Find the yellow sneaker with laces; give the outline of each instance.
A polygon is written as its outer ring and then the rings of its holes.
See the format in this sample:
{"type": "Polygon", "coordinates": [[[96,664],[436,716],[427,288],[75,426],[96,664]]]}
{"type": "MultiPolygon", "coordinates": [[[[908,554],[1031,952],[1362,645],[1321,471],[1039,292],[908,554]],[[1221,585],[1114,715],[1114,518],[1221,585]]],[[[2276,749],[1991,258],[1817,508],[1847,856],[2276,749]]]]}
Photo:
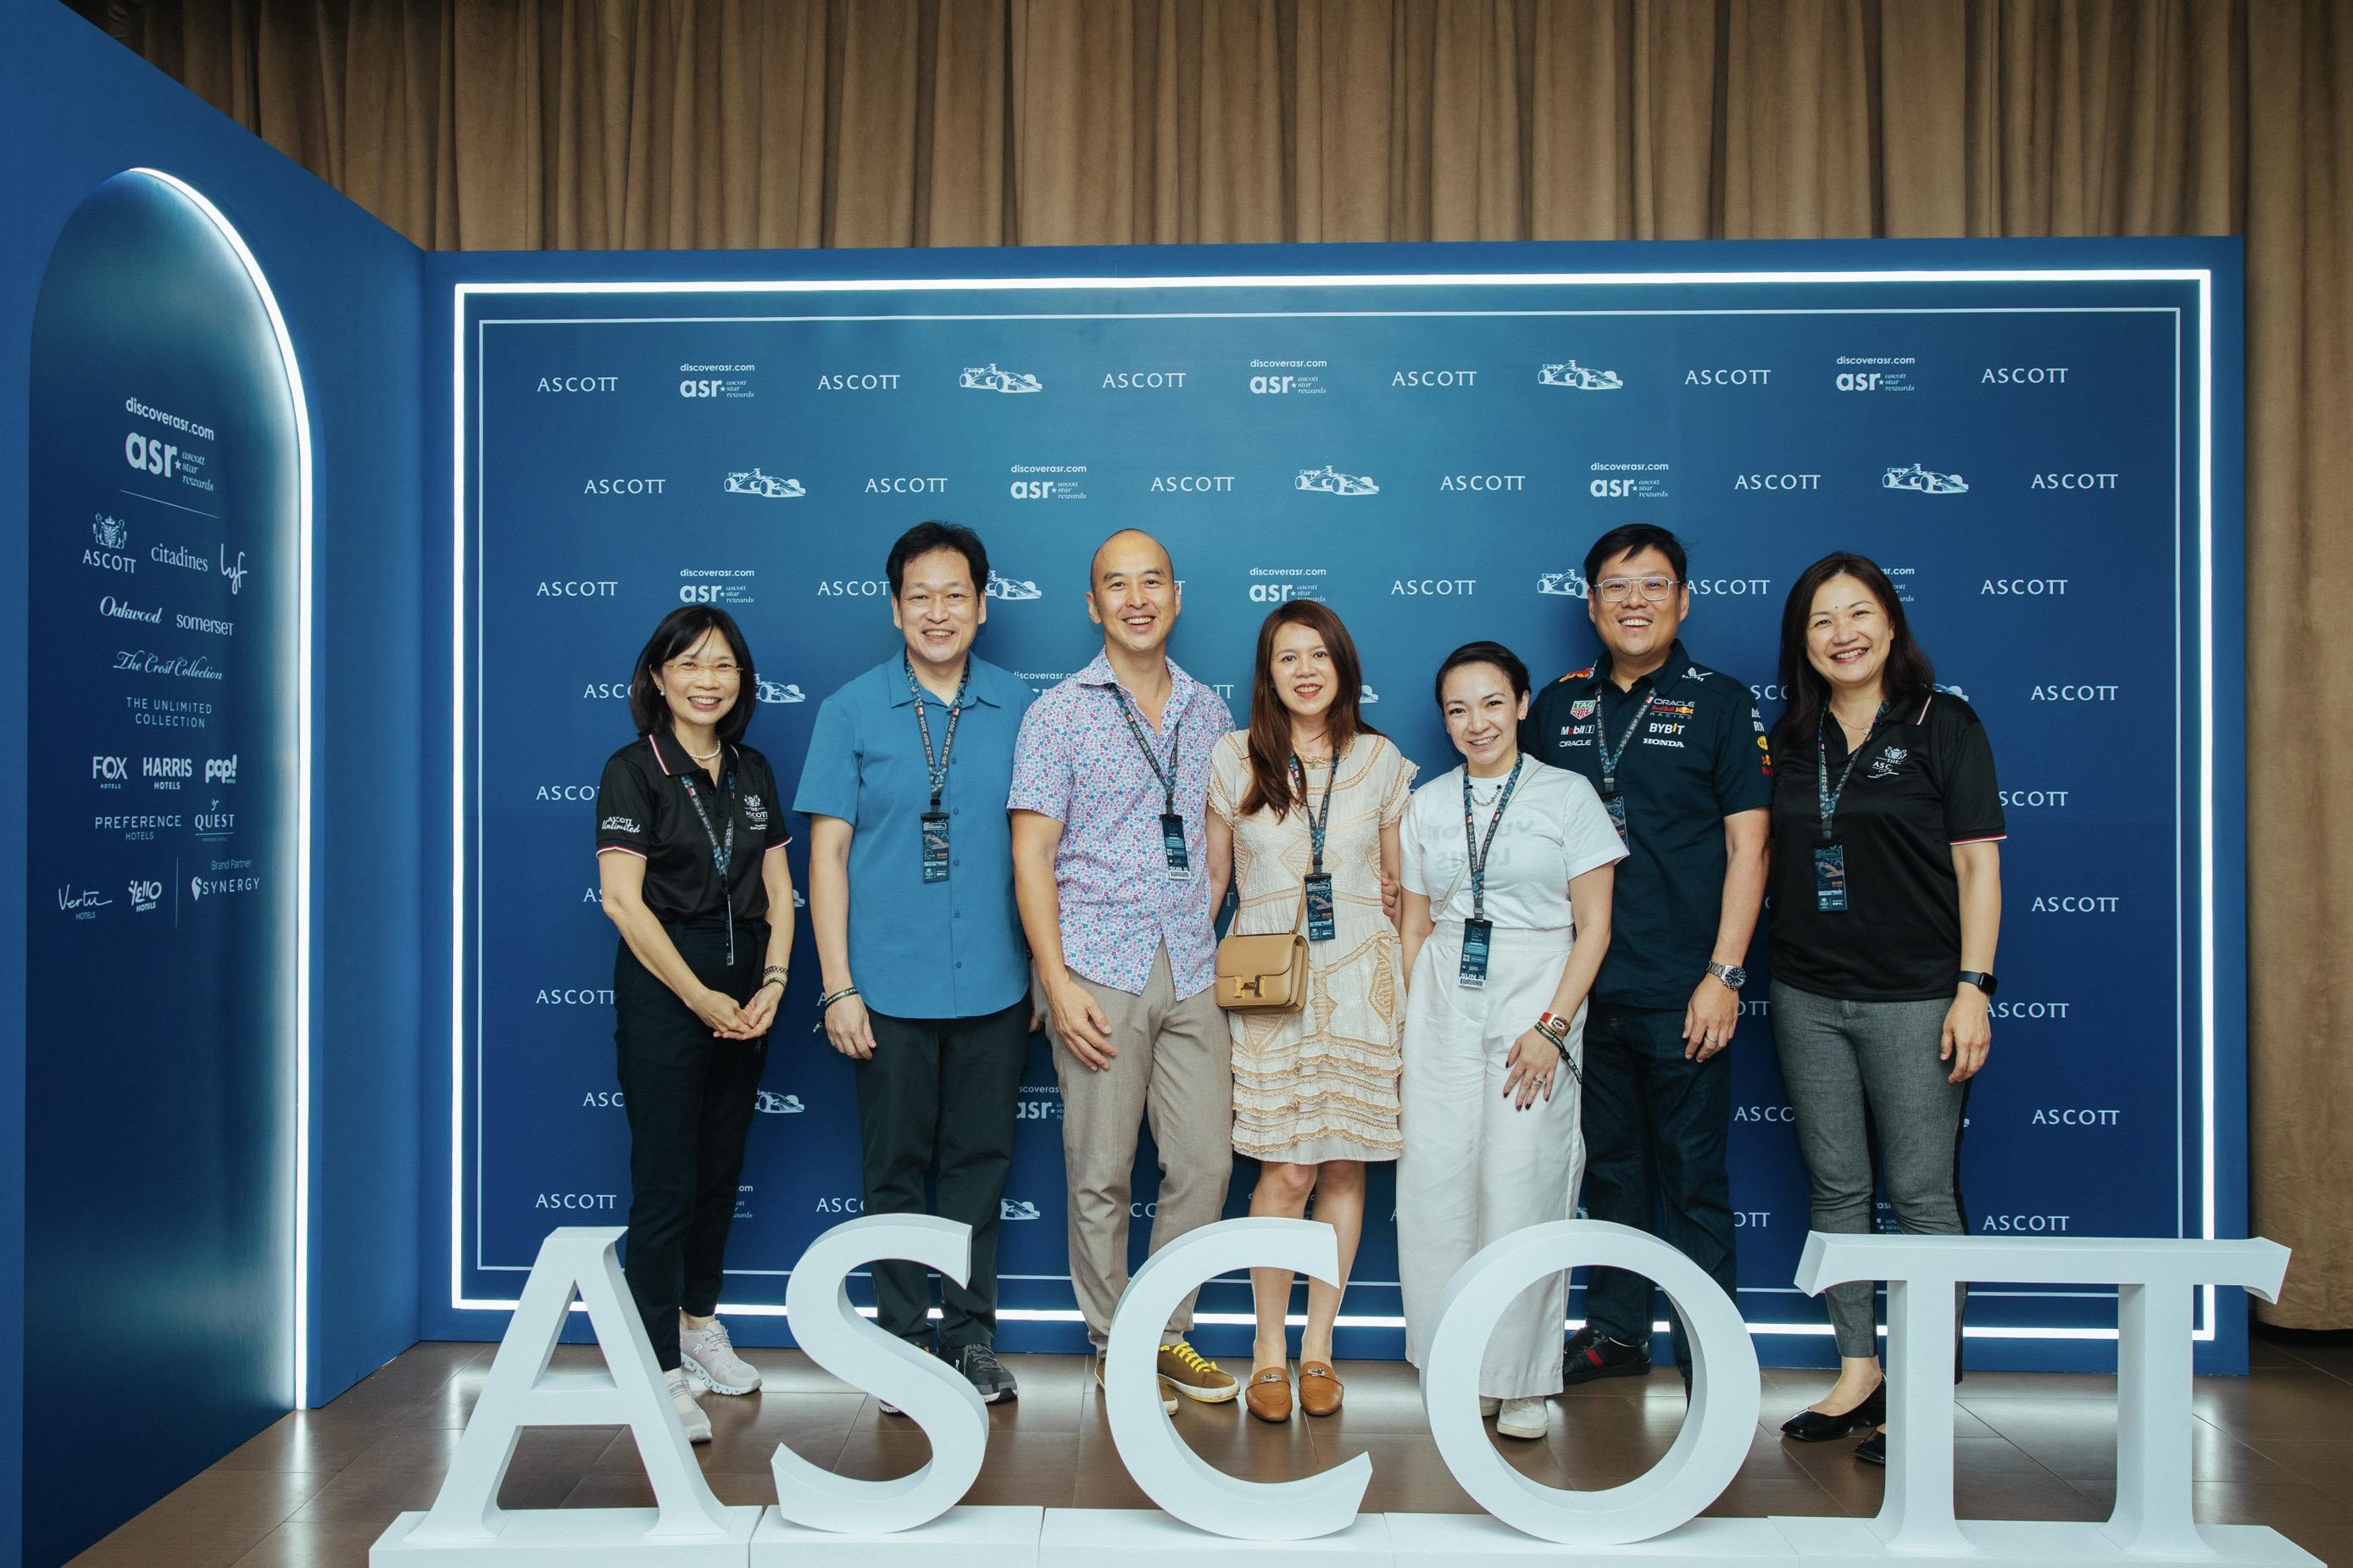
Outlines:
{"type": "Polygon", "coordinates": [[[1159,1347],[1156,1370],[1166,1384],[1172,1385],[1176,1392],[1198,1402],[1212,1404],[1225,1403],[1235,1399],[1240,1387],[1238,1380],[1201,1355],[1182,1338],[1159,1347]]]}

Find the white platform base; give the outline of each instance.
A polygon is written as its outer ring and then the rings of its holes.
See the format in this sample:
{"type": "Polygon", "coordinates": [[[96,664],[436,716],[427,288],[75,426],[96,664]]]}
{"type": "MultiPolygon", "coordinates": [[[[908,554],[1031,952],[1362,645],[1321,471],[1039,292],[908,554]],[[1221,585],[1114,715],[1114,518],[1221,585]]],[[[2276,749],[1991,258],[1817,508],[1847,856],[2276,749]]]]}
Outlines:
{"type": "Polygon", "coordinates": [[[1761,1519],[1699,1519],[1652,1541],[1624,1546],[1565,1545],[1533,1538],[1485,1514],[1387,1514],[1395,1568],[1468,1568],[1473,1564],[1529,1563],[1540,1558],[1560,1561],[1573,1557],[1579,1568],[1662,1568],[1664,1563],[1687,1560],[1706,1568],[1737,1568],[1753,1563],[1764,1568],[1793,1568],[1798,1553],[1770,1521],[1761,1519]]]}
{"type": "Polygon", "coordinates": [[[1349,1529],[1334,1534],[1300,1541],[1242,1541],[1202,1532],[1157,1510],[1090,1510],[1048,1509],[1037,1558],[1038,1568],[1103,1568],[1107,1563],[1135,1563],[1150,1568],[1236,1568],[1242,1564],[1299,1562],[1334,1568],[1388,1568],[1392,1561],[1386,1514],[1361,1514],[1349,1529]]]}
{"type": "Polygon", "coordinates": [[[1039,1506],[957,1507],[923,1527],[890,1534],[849,1534],[813,1529],[789,1522],[773,1506],[766,1510],[751,1542],[749,1568],[902,1568],[911,1563],[936,1561],[945,1568],[1035,1568],[1046,1510],[1039,1506]]]}
{"type": "Polygon", "coordinates": [[[555,1568],[572,1564],[624,1568],[742,1568],[764,1510],[754,1506],[726,1507],[727,1534],[723,1539],[691,1541],[647,1537],[659,1514],[653,1508],[513,1510],[504,1514],[504,1526],[495,1540],[470,1546],[416,1545],[406,1539],[425,1513],[402,1512],[370,1549],[370,1568],[512,1568],[534,1563],[555,1568]]]}
{"type": "MultiPolygon", "coordinates": [[[[1958,1528],[1972,1552],[1902,1554],[1905,1564],[1977,1564],[1983,1568],[2071,1568],[2083,1563],[2121,1565],[2159,1563],[2204,1565],[2208,1568],[2318,1568],[2320,1561],[2267,1526],[2199,1526],[2199,1531],[2214,1556],[2156,1558],[2122,1552],[2097,1523],[1992,1521],[1962,1521],[1958,1528]]],[[[1870,1559],[1883,1566],[1893,1555],[1868,1520],[1777,1515],[1770,1521],[1808,1562],[1870,1559]]]]}

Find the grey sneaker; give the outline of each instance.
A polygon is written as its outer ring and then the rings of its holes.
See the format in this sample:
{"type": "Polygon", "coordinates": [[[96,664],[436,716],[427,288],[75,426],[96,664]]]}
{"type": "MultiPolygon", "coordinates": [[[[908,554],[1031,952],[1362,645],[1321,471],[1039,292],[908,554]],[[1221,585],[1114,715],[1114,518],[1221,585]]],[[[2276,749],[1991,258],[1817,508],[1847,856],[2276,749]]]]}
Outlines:
{"type": "Polygon", "coordinates": [[[688,1374],[682,1367],[670,1370],[665,1375],[666,1385],[690,1443],[710,1443],[712,1439],[712,1428],[708,1416],[701,1408],[688,1374]]]}
{"type": "Polygon", "coordinates": [[[702,1389],[725,1395],[739,1395],[752,1394],[761,1386],[760,1373],[735,1353],[728,1330],[715,1316],[704,1329],[691,1329],[681,1322],[680,1333],[681,1354],[686,1373],[702,1389]]]}
{"type": "Polygon", "coordinates": [[[957,1348],[951,1355],[953,1364],[977,1390],[985,1404],[1018,1399],[1018,1384],[1012,1373],[1000,1363],[990,1346],[978,1342],[957,1348]]]}

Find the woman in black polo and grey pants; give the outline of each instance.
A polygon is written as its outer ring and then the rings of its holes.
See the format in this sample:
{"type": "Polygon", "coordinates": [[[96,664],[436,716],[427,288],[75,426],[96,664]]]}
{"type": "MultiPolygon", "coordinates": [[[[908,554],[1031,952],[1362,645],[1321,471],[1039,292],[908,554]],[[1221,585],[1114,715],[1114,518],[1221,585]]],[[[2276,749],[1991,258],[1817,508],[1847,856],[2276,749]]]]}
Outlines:
{"type": "MultiPolygon", "coordinates": [[[[1772,1023],[1811,1188],[1811,1228],[1838,1234],[1871,1230],[1873,1173],[1869,1129],[1875,1131],[1882,1174],[1901,1229],[1909,1234],[1964,1235],[1955,1166],[1968,1083],[1987,1060],[2000,901],[1999,845],[2005,832],[1990,747],[1978,717],[1962,698],[1936,690],[1929,660],[1912,638],[1901,602],[1879,567],[1861,555],[1831,553],[1800,576],[1783,612],[1780,671],[1789,704],[1774,734],[1772,1023]]],[[[1872,1283],[1852,1281],[1826,1292],[1841,1367],[1831,1391],[1782,1427],[1796,1441],[1827,1441],[1880,1426],[1885,1407],[1872,1283]]],[[[1883,1430],[1857,1447],[1858,1458],[1884,1463],[1883,1430]]]]}
{"type": "Polygon", "coordinates": [[[793,932],[794,899],[782,805],[767,760],[741,742],[754,708],[755,671],[742,633],[725,611],[700,605],[673,611],[660,622],[634,666],[628,701],[640,737],[607,760],[598,792],[596,840],[604,909],[622,935],[616,963],[617,1070],[631,1134],[631,1186],[625,1275],[690,1438],[709,1442],[712,1430],[694,1391],[749,1394],[761,1382],[715,1316],[726,1242],[769,1029],[785,988],[793,932]]]}

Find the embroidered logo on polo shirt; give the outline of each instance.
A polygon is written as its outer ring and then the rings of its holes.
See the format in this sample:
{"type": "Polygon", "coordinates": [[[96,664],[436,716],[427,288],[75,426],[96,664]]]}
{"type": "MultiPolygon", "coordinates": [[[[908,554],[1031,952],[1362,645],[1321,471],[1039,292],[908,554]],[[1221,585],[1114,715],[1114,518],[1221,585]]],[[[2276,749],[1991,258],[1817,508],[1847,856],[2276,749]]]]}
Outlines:
{"type": "Polygon", "coordinates": [[[611,816],[603,819],[600,830],[639,835],[643,830],[634,819],[620,816],[611,816]]]}
{"type": "Polygon", "coordinates": [[[1894,776],[1909,754],[1905,748],[1890,747],[1883,751],[1873,762],[1866,776],[1875,778],[1883,778],[1894,776]]]}
{"type": "Polygon", "coordinates": [[[742,798],[746,817],[754,827],[763,827],[766,826],[769,814],[768,807],[763,797],[757,795],[746,794],[742,798]]]}

